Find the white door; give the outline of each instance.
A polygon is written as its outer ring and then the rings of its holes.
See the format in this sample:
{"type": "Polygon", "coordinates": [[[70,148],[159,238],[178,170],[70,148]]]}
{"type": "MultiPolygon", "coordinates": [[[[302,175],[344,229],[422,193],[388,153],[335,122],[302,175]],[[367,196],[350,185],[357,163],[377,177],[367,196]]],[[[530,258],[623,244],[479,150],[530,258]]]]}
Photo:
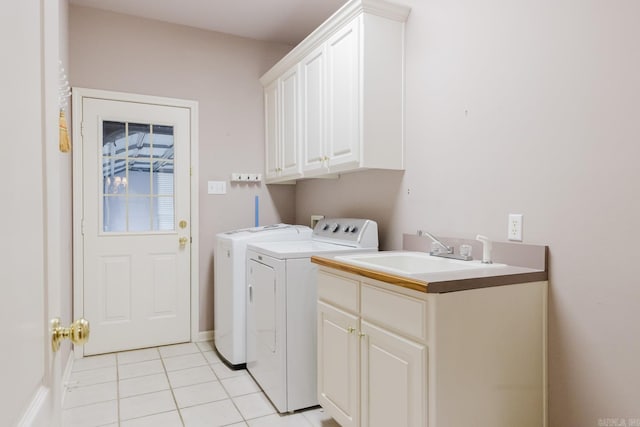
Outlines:
{"type": "Polygon", "coordinates": [[[411,341],[368,323],[362,320],[361,329],[363,335],[361,357],[362,362],[361,373],[362,425],[370,427],[386,427],[391,425],[399,427],[420,427],[426,425],[426,410],[427,405],[426,394],[426,349],[424,345],[411,341]]]}
{"type": "Polygon", "coordinates": [[[358,317],[345,312],[325,303],[318,302],[317,313],[318,365],[317,369],[318,379],[318,401],[342,427],[354,427],[360,425],[359,403],[360,395],[358,370],[359,366],[359,338],[356,332],[358,328],[358,317]]]}
{"type": "Polygon", "coordinates": [[[0,353],[0,426],[60,426],[60,378],[61,366],[60,353],[52,353],[48,319],[60,315],[59,277],[55,272],[62,255],[49,250],[60,247],[60,236],[55,228],[59,223],[56,208],[66,201],[58,199],[60,178],[59,172],[57,91],[58,67],[57,60],[58,2],[21,1],[4,3],[0,23],[4,36],[0,40],[0,49],[12,65],[3,68],[2,88],[3,100],[0,111],[4,127],[2,144],[3,161],[0,170],[2,208],[0,212],[2,227],[2,243],[0,251],[0,283],[2,290],[0,301],[0,319],[4,331],[2,349],[0,353]]]}
{"type": "Polygon", "coordinates": [[[301,109],[303,158],[302,163],[303,170],[307,173],[314,171],[326,172],[325,139],[325,92],[326,58],[325,44],[323,44],[305,57],[301,63],[301,109]]]}
{"type": "Polygon", "coordinates": [[[88,355],[190,341],[190,137],[190,112],[188,108],[155,104],[84,97],[82,101],[83,228],[83,286],[84,316],[92,321],[92,340],[84,347],[84,354],[88,355]]]}
{"type": "Polygon", "coordinates": [[[299,147],[300,131],[299,112],[299,77],[298,66],[296,65],[289,70],[279,79],[281,99],[281,118],[280,147],[281,151],[279,155],[281,166],[280,176],[294,176],[299,174],[300,170],[299,147]]]}
{"type": "Polygon", "coordinates": [[[280,152],[279,146],[280,142],[279,133],[280,131],[278,123],[281,115],[278,109],[279,104],[278,79],[264,89],[265,115],[265,139],[266,149],[265,174],[267,179],[277,178],[279,175],[281,163],[278,156],[280,152]]]}
{"type": "Polygon", "coordinates": [[[328,66],[327,71],[328,109],[327,113],[328,125],[327,144],[328,148],[329,166],[333,171],[337,166],[359,162],[360,156],[360,80],[360,21],[361,17],[355,19],[348,25],[333,35],[327,42],[327,56],[328,66]]]}

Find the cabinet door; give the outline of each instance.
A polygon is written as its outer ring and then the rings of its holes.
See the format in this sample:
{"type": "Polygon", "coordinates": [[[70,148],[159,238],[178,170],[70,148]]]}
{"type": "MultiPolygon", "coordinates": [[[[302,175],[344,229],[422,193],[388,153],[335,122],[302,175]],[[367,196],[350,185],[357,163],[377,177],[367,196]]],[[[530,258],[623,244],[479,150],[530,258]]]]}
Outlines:
{"type": "Polygon", "coordinates": [[[281,168],[280,175],[283,177],[296,175],[300,172],[299,153],[300,128],[299,117],[299,79],[298,66],[296,65],[280,78],[281,114],[280,152],[281,168]]]}
{"type": "Polygon", "coordinates": [[[321,302],[318,302],[318,350],[318,399],[321,406],[343,427],[352,427],[359,426],[359,388],[358,361],[359,357],[357,332],[358,324],[358,317],[321,302]]]}
{"type": "Polygon", "coordinates": [[[278,158],[279,152],[278,146],[279,142],[279,128],[278,130],[279,114],[278,109],[279,107],[278,82],[277,80],[264,89],[265,105],[265,134],[266,138],[265,163],[265,176],[266,180],[276,178],[278,175],[280,162],[278,158]]]}
{"type": "Polygon", "coordinates": [[[426,347],[422,345],[406,339],[363,321],[360,329],[363,334],[361,343],[362,355],[361,359],[362,391],[362,426],[371,427],[422,427],[426,425],[427,400],[426,391],[427,380],[426,375],[426,347]]]}
{"type": "Polygon", "coordinates": [[[332,36],[327,43],[327,58],[328,62],[327,75],[327,95],[328,99],[327,122],[327,140],[329,163],[330,170],[338,170],[353,166],[353,163],[359,163],[360,155],[360,29],[361,17],[359,17],[332,36]]]}
{"type": "Polygon", "coordinates": [[[301,62],[301,81],[302,147],[302,168],[305,174],[315,171],[326,172],[325,155],[325,92],[326,58],[325,46],[322,45],[304,58],[301,62]]]}

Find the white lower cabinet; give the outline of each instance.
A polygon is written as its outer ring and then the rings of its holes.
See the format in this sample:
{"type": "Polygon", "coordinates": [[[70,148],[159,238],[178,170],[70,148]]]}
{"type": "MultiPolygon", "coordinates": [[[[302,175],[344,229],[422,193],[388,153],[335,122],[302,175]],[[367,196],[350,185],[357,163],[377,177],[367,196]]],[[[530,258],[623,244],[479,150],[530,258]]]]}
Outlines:
{"type": "Polygon", "coordinates": [[[393,332],[393,311],[398,308],[416,314],[415,308],[424,315],[427,310],[420,310],[425,302],[409,297],[398,299],[395,294],[337,275],[320,271],[319,282],[318,324],[318,396],[320,404],[328,411],[341,426],[399,427],[404,426],[425,426],[426,369],[427,353],[425,344],[393,332]],[[382,324],[387,318],[392,327],[388,329],[367,321],[362,312],[380,305],[382,310],[372,315],[370,320],[382,324]],[[360,293],[362,306],[348,296],[353,295],[354,285],[367,290],[360,293]],[[378,304],[384,296],[391,296],[390,304],[378,304]]]}
{"type": "Polygon", "coordinates": [[[331,408],[330,414],[344,427],[360,425],[359,418],[359,388],[358,384],[359,374],[359,339],[357,333],[359,319],[355,316],[330,305],[319,302],[318,307],[318,381],[319,393],[318,397],[321,405],[326,408],[331,408]]]}
{"type": "Polygon", "coordinates": [[[321,406],[343,427],[466,427],[471,425],[501,427],[543,427],[547,425],[546,320],[547,282],[526,283],[439,294],[424,293],[321,266],[318,283],[318,399],[321,406]]]}
{"type": "Polygon", "coordinates": [[[409,340],[363,320],[361,324],[361,413],[362,425],[373,427],[404,426],[425,426],[425,417],[426,367],[426,345],[409,340]]]}

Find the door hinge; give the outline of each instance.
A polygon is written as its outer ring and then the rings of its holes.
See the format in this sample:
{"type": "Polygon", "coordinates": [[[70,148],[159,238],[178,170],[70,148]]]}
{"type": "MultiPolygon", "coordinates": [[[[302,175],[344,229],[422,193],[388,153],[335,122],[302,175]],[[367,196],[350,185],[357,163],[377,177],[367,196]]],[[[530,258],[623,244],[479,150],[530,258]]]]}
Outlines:
{"type": "Polygon", "coordinates": [[[84,122],[83,120],[80,124],[80,129],[81,137],[84,137],[84,122]]]}
{"type": "Polygon", "coordinates": [[[193,241],[193,239],[191,236],[190,238],[190,243],[194,242],[193,241]]]}
{"type": "Polygon", "coordinates": [[[81,221],[81,234],[84,235],[85,233],[85,222],[83,218],[81,221]]]}

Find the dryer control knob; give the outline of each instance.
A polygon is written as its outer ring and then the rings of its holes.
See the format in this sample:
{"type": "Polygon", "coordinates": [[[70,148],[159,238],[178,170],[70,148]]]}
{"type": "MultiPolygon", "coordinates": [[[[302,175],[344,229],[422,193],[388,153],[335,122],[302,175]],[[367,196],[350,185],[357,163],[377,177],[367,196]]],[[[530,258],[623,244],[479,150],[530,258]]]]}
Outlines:
{"type": "Polygon", "coordinates": [[[350,231],[353,233],[357,232],[358,229],[357,226],[352,226],[350,231]]]}
{"type": "Polygon", "coordinates": [[[335,232],[337,232],[339,230],[340,226],[338,223],[333,223],[330,227],[330,231],[335,232]]]}

